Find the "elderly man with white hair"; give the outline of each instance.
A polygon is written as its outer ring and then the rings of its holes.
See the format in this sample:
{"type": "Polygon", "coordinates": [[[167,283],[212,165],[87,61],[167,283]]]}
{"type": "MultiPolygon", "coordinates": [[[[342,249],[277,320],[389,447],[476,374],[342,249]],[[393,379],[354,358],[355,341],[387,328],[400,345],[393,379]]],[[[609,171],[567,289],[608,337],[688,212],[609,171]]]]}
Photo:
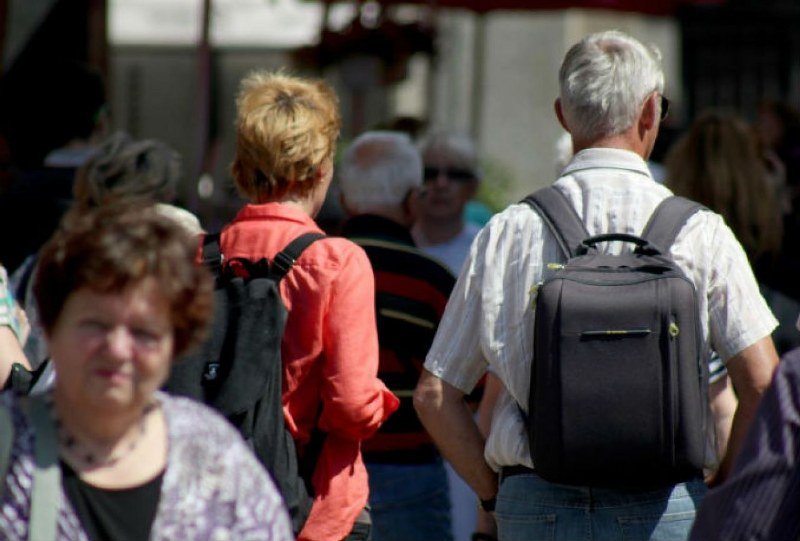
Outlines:
{"type": "Polygon", "coordinates": [[[423,189],[418,202],[418,214],[411,230],[413,238],[422,251],[444,263],[454,274],[458,273],[469,250],[470,246],[480,227],[465,220],[465,208],[476,195],[481,177],[477,150],[472,140],[463,134],[443,132],[432,132],[419,144],[424,166],[423,189]]]}
{"type": "Polygon", "coordinates": [[[350,217],[343,227],[343,234],[365,250],[375,273],[376,309],[380,353],[379,376],[401,400],[400,408],[362,448],[369,475],[373,541],[446,541],[452,538],[447,478],[441,457],[416,416],[412,402],[412,396],[421,368],[454,283],[454,277],[446,268],[416,249],[408,229],[414,220],[414,199],[422,183],[422,163],[419,153],[406,135],[393,132],[368,132],[355,139],[343,156],[338,168],[343,207],[350,217]]]}
{"type": "MultiPolygon", "coordinates": [[[[415,396],[415,407],[441,452],[477,493],[485,510],[494,510],[500,540],[558,540],[686,539],[705,487],[699,470],[693,479],[646,490],[553,483],[540,476],[529,445],[527,421],[534,341],[534,307],[537,289],[552,262],[565,261],[554,235],[538,213],[526,204],[514,204],[493,218],[475,238],[431,348],[415,396]],[[493,412],[490,432],[484,440],[463,405],[463,397],[470,392],[488,368],[502,380],[505,388],[493,412]]],[[[561,125],[571,134],[575,155],[552,186],[565,197],[590,235],[604,233],[640,234],[654,209],[672,193],[654,181],[646,165],[668,104],[664,94],[664,78],[657,51],[618,30],[591,34],[568,50],[559,73],[560,92],[554,108],[561,125]]],[[[686,220],[668,254],[695,287],[699,327],[699,359],[708,359],[714,349],[725,362],[740,401],[735,417],[730,443],[714,482],[724,480],[778,360],[770,335],[777,323],[759,292],[743,249],[719,215],[702,209],[686,220]]],[[[629,253],[633,248],[621,243],[604,243],[602,253],[629,253]]],[[[617,391],[605,381],[584,381],[582,386],[606,386],[610,396],[617,391]]]]}

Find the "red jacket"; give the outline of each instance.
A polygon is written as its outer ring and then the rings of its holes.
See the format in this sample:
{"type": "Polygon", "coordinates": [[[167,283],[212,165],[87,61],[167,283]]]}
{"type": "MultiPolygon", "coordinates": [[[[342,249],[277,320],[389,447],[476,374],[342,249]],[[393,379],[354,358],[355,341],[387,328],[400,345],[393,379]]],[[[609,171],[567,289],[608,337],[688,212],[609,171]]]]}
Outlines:
{"type": "MultiPolygon", "coordinates": [[[[361,248],[346,239],[333,237],[316,241],[304,251],[280,285],[281,296],[289,312],[282,344],[284,415],[289,429],[301,450],[308,441],[319,411],[318,425],[327,435],[312,480],[315,498],[310,515],[298,539],[312,541],[339,541],[349,533],[356,517],[368,501],[368,481],[360,450],[361,440],[371,436],[400,403],[377,377],[378,347],[374,305],[374,278],[368,259],[361,248]]],[[[310,231],[321,232],[314,221],[299,209],[279,202],[245,206],[222,232],[220,244],[226,258],[270,259],[299,235],[310,231]]]]}

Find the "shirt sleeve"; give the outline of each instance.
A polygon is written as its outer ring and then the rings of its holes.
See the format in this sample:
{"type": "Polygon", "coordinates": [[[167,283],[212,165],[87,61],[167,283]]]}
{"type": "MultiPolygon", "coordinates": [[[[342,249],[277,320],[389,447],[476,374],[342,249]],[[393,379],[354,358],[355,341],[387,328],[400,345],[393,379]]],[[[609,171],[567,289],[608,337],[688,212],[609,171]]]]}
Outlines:
{"type": "Polygon", "coordinates": [[[538,215],[526,204],[515,204],[494,217],[476,236],[450,298],[425,364],[428,371],[466,393],[471,392],[489,367],[504,383],[518,402],[523,404],[527,399],[530,375],[530,362],[520,362],[532,358],[535,285],[542,280],[543,262],[560,261],[556,242],[544,242],[545,229],[538,215]]]}
{"type": "Polygon", "coordinates": [[[795,350],[787,355],[779,366],[772,383],[761,402],[757,415],[729,479],[720,486],[710,491],[701,504],[691,536],[691,541],[800,539],[800,516],[797,512],[797,505],[800,500],[800,477],[798,449],[800,442],[800,350],[795,350]]]}
{"type": "Polygon", "coordinates": [[[724,362],[764,337],[770,335],[777,326],[777,321],[763,298],[747,257],[742,247],[730,229],[719,216],[713,214],[715,222],[708,231],[711,235],[708,265],[709,271],[708,307],[709,311],[709,332],[712,345],[724,362]]]}
{"type": "Polygon", "coordinates": [[[483,317],[482,298],[480,288],[484,270],[483,261],[477,256],[484,251],[485,235],[479,234],[472,246],[449,299],[424,365],[426,370],[467,394],[471,392],[487,369],[487,363],[481,354],[480,345],[483,317]]]}
{"type": "Polygon", "coordinates": [[[378,347],[375,308],[374,276],[366,254],[356,244],[351,244],[352,252],[345,258],[339,273],[332,282],[329,304],[324,320],[324,356],[321,393],[323,406],[318,425],[326,434],[312,477],[315,494],[314,503],[307,521],[298,536],[298,541],[313,541],[345,538],[352,526],[352,522],[367,502],[367,475],[360,453],[360,442],[374,433],[391,413],[399,407],[399,399],[389,391],[378,377],[378,347]]]}
{"type": "Polygon", "coordinates": [[[318,426],[324,431],[336,433],[340,437],[362,440],[372,435],[399,405],[399,399],[391,393],[377,376],[379,359],[375,307],[374,275],[366,255],[362,249],[352,244],[352,251],[332,283],[329,303],[324,322],[324,354],[322,394],[323,408],[318,426]]]}

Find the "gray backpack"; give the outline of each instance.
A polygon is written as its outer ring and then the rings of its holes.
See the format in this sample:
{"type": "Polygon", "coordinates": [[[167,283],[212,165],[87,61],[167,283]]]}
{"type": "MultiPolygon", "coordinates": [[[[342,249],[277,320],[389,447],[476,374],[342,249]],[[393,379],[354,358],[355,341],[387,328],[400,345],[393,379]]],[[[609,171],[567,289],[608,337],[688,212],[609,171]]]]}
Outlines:
{"type": "Polygon", "coordinates": [[[701,339],[696,288],[669,256],[669,248],[688,218],[703,206],[679,197],[668,197],[654,212],[641,236],[613,233],[590,237],[576,211],[562,193],[550,186],[523,200],[538,212],[559,243],[566,261],[538,287],[535,310],[534,349],[528,410],[528,435],[536,473],[549,481],[567,484],[629,489],[642,489],[665,486],[700,476],[703,464],[708,406],[708,364],[700,355],[701,339]],[[608,240],[635,244],[635,251],[618,255],[600,253],[595,246],[608,240]]]}
{"type": "MultiPolygon", "coordinates": [[[[55,541],[57,537],[57,525],[59,504],[62,492],[61,485],[61,472],[59,464],[57,433],[43,396],[20,397],[21,408],[28,417],[34,431],[34,469],[28,530],[28,541],[55,541]]],[[[10,411],[0,405],[0,502],[2,502],[5,490],[15,436],[13,423],[10,411]]]]}

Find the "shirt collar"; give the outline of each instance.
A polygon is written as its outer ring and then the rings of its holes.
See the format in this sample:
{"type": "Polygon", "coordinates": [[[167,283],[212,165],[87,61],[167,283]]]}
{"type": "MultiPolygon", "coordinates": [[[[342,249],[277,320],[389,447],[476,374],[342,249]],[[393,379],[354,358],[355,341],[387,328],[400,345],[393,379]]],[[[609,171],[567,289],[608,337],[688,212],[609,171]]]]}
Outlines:
{"type": "Polygon", "coordinates": [[[350,238],[364,238],[379,239],[402,244],[409,246],[414,246],[414,242],[408,229],[394,221],[380,216],[368,214],[351,217],[344,225],[342,231],[343,236],[350,238]]]}
{"type": "Polygon", "coordinates": [[[293,206],[275,202],[260,204],[247,204],[237,213],[235,221],[260,220],[267,218],[285,220],[307,225],[317,229],[318,227],[314,219],[301,210],[293,206]]]}
{"type": "Polygon", "coordinates": [[[646,162],[636,153],[626,150],[614,148],[588,148],[577,153],[563,171],[562,176],[570,175],[576,172],[593,169],[619,169],[638,173],[652,179],[652,176],[646,162]]]}

